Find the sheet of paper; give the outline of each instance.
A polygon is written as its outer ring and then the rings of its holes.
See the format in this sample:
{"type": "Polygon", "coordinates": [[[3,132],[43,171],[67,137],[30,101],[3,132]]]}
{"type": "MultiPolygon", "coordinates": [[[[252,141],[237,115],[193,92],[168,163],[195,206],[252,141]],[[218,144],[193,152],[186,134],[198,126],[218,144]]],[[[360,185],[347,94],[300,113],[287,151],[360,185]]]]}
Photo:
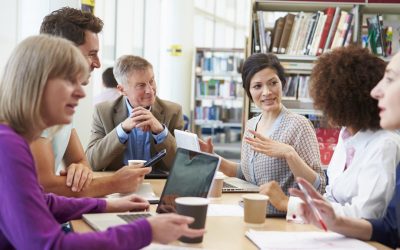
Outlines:
{"type": "Polygon", "coordinates": [[[291,232],[269,231],[258,231],[249,229],[246,233],[246,236],[260,249],[272,249],[276,250],[283,249],[305,249],[309,250],[330,249],[347,249],[368,250],[377,249],[372,246],[362,241],[345,237],[343,235],[331,232],[291,232]]]}
{"type": "Polygon", "coordinates": [[[207,212],[207,216],[226,216],[243,217],[243,209],[241,206],[237,205],[216,204],[209,204],[208,210],[207,212]]]}
{"type": "Polygon", "coordinates": [[[148,200],[149,202],[154,201],[159,201],[159,197],[155,195],[155,194],[150,183],[146,183],[146,182],[141,184],[136,192],[128,193],[123,193],[125,194],[120,193],[116,193],[105,196],[108,198],[119,198],[123,197],[127,195],[134,194],[138,195],[148,200]]]}
{"type": "Polygon", "coordinates": [[[147,250],[173,250],[177,249],[182,250],[192,250],[195,248],[189,247],[180,246],[172,245],[165,245],[153,243],[148,246],[142,249],[147,250]]]}

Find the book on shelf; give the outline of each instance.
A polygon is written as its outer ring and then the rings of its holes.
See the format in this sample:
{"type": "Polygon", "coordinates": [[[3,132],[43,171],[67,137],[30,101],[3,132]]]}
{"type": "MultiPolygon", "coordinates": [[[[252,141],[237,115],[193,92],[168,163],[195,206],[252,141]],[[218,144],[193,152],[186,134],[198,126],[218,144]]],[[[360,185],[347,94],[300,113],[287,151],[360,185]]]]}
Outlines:
{"type": "Polygon", "coordinates": [[[312,19],[311,13],[303,13],[302,16],[299,27],[298,36],[293,46],[293,55],[301,55],[303,50],[303,48],[310,21],[311,17],[312,19]]]}
{"type": "Polygon", "coordinates": [[[382,47],[382,56],[386,57],[386,53],[385,46],[384,35],[385,37],[384,32],[386,35],[387,29],[385,30],[383,27],[383,16],[381,14],[377,14],[378,19],[378,23],[380,32],[379,31],[380,37],[380,43],[382,47]]]}
{"type": "Polygon", "coordinates": [[[289,75],[286,79],[286,84],[283,89],[282,92],[283,98],[284,96],[286,100],[297,100],[307,102],[311,101],[309,94],[309,81],[310,77],[307,75],[303,75],[298,74],[294,75],[289,75]]]}
{"type": "Polygon", "coordinates": [[[346,11],[341,11],[340,17],[338,22],[334,37],[333,38],[332,42],[329,48],[327,49],[333,49],[340,46],[339,43],[340,37],[342,33],[344,26],[344,24],[346,21],[348,14],[346,11]]]}
{"type": "Polygon", "coordinates": [[[309,47],[308,48],[307,55],[310,55],[315,56],[317,53],[318,46],[321,39],[323,29],[327,18],[325,14],[321,11],[320,13],[319,11],[319,17],[318,21],[313,37],[311,41],[312,41],[309,47]]]}
{"type": "Polygon", "coordinates": [[[202,123],[208,123],[206,122],[216,121],[222,124],[223,122],[236,123],[240,123],[241,121],[242,108],[236,108],[232,107],[228,108],[216,105],[213,105],[209,107],[197,106],[195,108],[195,120],[200,121],[202,121],[202,123]]]}
{"type": "Polygon", "coordinates": [[[303,48],[303,55],[308,55],[310,50],[311,45],[314,38],[314,35],[316,31],[318,24],[318,23],[320,19],[321,13],[322,12],[318,11],[317,12],[313,14],[313,16],[309,30],[307,33],[306,38],[306,42],[303,48]]]}
{"type": "Polygon", "coordinates": [[[346,40],[347,42],[347,37],[350,32],[352,25],[353,19],[354,21],[354,17],[353,13],[348,13],[346,17],[346,19],[343,25],[345,25],[344,26],[341,32],[340,37],[338,41],[337,47],[341,47],[345,46],[346,40]]]}
{"type": "Polygon", "coordinates": [[[331,25],[325,44],[323,51],[324,52],[331,48],[332,43],[338,26],[341,16],[342,12],[340,8],[338,7],[336,7],[334,16],[333,17],[331,25]]]}
{"type": "Polygon", "coordinates": [[[305,55],[310,38],[311,34],[312,34],[315,23],[318,17],[318,13],[312,13],[308,20],[307,24],[306,22],[306,27],[307,27],[304,34],[304,39],[300,45],[300,55],[305,55]]]}
{"type": "Polygon", "coordinates": [[[380,23],[379,19],[379,15],[375,15],[371,17],[366,19],[367,20],[368,30],[368,41],[371,49],[373,53],[379,55],[383,55],[383,50],[381,40],[381,32],[382,32],[380,23]]]}
{"type": "Polygon", "coordinates": [[[308,101],[310,100],[309,89],[309,82],[310,76],[301,75],[300,77],[299,75],[298,86],[298,92],[297,96],[298,100],[304,101],[308,101]]]}
{"type": "Polygon", "coordinates": [[[300,38],[298,37],[299,33],[299,28],[303,19],[304,19],[304,12],[299,12],[295,17],[291,33],[288,44],[286,52],[288,54],[294,54],[294,48],[296,41],[300,38]]]}
{"type": "Polygon", "coordinates": [[[318,56],[322,54],[323,53],[328,36],[331,29],[332,23],[336,12],[340,11],[340,9],[339,7],[333,8],[334,7],[329,7],[324,10],[324,12],[326,16],[326,20],[322,31],[320,41],[317,50],[316,55],[318,56]]]}
{"type": "Polygon", "coordinates": [[[258,26],[259,26],[258,30],[259,32],[260,48],[260,52],[264,53],[268,52],[269,48],[269,42],[270,42],[268,38],[269,34],[265,29],[264,19],[263,12],[261,11],[257,11],[258,26]]]}
{"type": "Polygon", "coordinates": [[[259,53],[261,52],[260,35],[259,25],[258,21],[258,17],[257,13],[253,13],[253,28],[252,26],[253,32],[253,50],[252,48],[253,53],[259,53]]]}
{"type": "Polygon", "coordinates": [[[295,15],[293,14],[287,14],[285,17],[284,26],[280,40],[278,49],[277,53],[284,54],[285,54],[287,49],[288,43],[292,32],[293,22],[294,24],[295,15]]]}
{"type": "Polygon", "coordinates": [[[223,74],[230,73],[237,73],[236,68],[239,64],[238,59],[233,56],[226,53],[222,53],[207,51],[201,51],[196,53],[195,61],[196,65],[196,74],[202,74],[205,72],[219,74],[219,73],[223,74]]]}
{"type": "Polygon", "coordinates": [[[276,20],[273,34],[272,39],[272,41],[271,52],[276,53],[278,52],[278,50],[284,27],[285,23],[285,18],[281,17],[276,20]]]}
{"type": "Polygon", "coordinates": [[[213,79],[205,80],[197,76],[196,81],[196,95],[199,97],[214,97],[222,99],[227,98],[233,99],[237,97],[243,97],[243,91],[241,91],[241,85],[237,82],[233,80],[219,79],[213,79]]]}

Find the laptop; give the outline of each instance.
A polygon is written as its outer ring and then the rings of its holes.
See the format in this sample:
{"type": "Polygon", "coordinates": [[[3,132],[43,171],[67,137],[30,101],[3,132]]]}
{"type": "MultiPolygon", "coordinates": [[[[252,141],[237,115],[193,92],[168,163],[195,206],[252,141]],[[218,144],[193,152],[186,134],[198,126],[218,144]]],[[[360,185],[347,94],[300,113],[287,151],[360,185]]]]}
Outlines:
{"type": "Polygon", "coordinates": [[[196,134],[180,130],[175,129],[174,131],[174,135],[176,140],[177,147],[179,148],[183,148],[188,149],[194,151],[200,151],[200,147],[197,135],[196,134]]]}
{"type": "MultiPolygon", "coordinates": [[[[156,212],[159,213],[175,212],[176,205],[175,202],[175,198],[180,197],[202,197],[206,198],[210,189],[214,176],[220,164],[220,158],[216,156],[206,153],[193,151],[181,148],[178,147],[174,162],[160,198],[160,200],[156,212]]],[[[146,212],[134,213],[114,213],[84,214],[82,219],[91,226],[94,230],[99,231],[105,230],[109,227],[128,223],[133,220],[139,218],[147,217],[152,215],[152,213],[146,212]]]]}
{"type": "Polygon", "coordinates": [[[244,180],[234,177],[228,177],[224,179],[223,190],[223,192],[230,193],[234,192],[243,193],[257,193],[259,192],[259,188],[258,186],[244,180]]]}

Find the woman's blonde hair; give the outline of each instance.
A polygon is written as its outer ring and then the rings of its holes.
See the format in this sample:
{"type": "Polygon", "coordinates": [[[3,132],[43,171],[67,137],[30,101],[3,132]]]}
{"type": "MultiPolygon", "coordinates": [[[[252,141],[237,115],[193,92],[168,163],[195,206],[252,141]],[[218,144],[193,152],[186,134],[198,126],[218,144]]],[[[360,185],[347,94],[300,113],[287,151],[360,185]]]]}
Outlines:
{"type": "Polygon", "coordinates": [[[58,78],[76,80],[78,76],[88,77],[89,70],[87,61],[78,48],[74,46],[72,42],[62,38],[46,35],[39,35],[30,37],[21,42],[13,51],[7,63],[2,77],[0,83],[0,122],[5,122],[21,135],[28,135],[37,130],[45,126],[40,112],[43,92],[47,83],[51,79],[58,78]]]}

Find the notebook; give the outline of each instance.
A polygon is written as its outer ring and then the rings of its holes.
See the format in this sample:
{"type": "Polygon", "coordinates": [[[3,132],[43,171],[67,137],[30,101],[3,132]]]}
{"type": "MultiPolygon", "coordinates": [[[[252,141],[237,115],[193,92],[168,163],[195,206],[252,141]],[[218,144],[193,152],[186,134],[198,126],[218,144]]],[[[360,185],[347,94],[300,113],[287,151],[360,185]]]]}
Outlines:
{"type": "MultiPolygon", "coordinates": [[[[220,158],[213,155],[201,152],[197,152],[181,148],[178,148],[170,173],[163,190],[156,212],[158,213],[175,212],[175,198],[180,197],[207,197],[212,181],[220,163],[220,158]]],[[[152,216],[152,213],[144,212],[140,213],[114,213],[84,214],[82,219],[94,229],[98,231],[106,230],[109,227],[128,223],[132,218],[152,216]]]]}
{"type": "Polygon", "coordinates": [[[238,193],[244,192],[242,193],[254,192],[258,193],[259,192],[259,188],[258,186],[244,180],[234,177],[229,177],[224,179],[223,190],[223,192],[240,192],[238,193]]]}
{"type": "Polygon", "coordinates": [[[180,130],[175,129],[174,132],[175,137],[177,146],[179,148],[183,148],[188,149],[194,151],[200,151],[200,147],[197,135],[196,134],[180,130]]]}

